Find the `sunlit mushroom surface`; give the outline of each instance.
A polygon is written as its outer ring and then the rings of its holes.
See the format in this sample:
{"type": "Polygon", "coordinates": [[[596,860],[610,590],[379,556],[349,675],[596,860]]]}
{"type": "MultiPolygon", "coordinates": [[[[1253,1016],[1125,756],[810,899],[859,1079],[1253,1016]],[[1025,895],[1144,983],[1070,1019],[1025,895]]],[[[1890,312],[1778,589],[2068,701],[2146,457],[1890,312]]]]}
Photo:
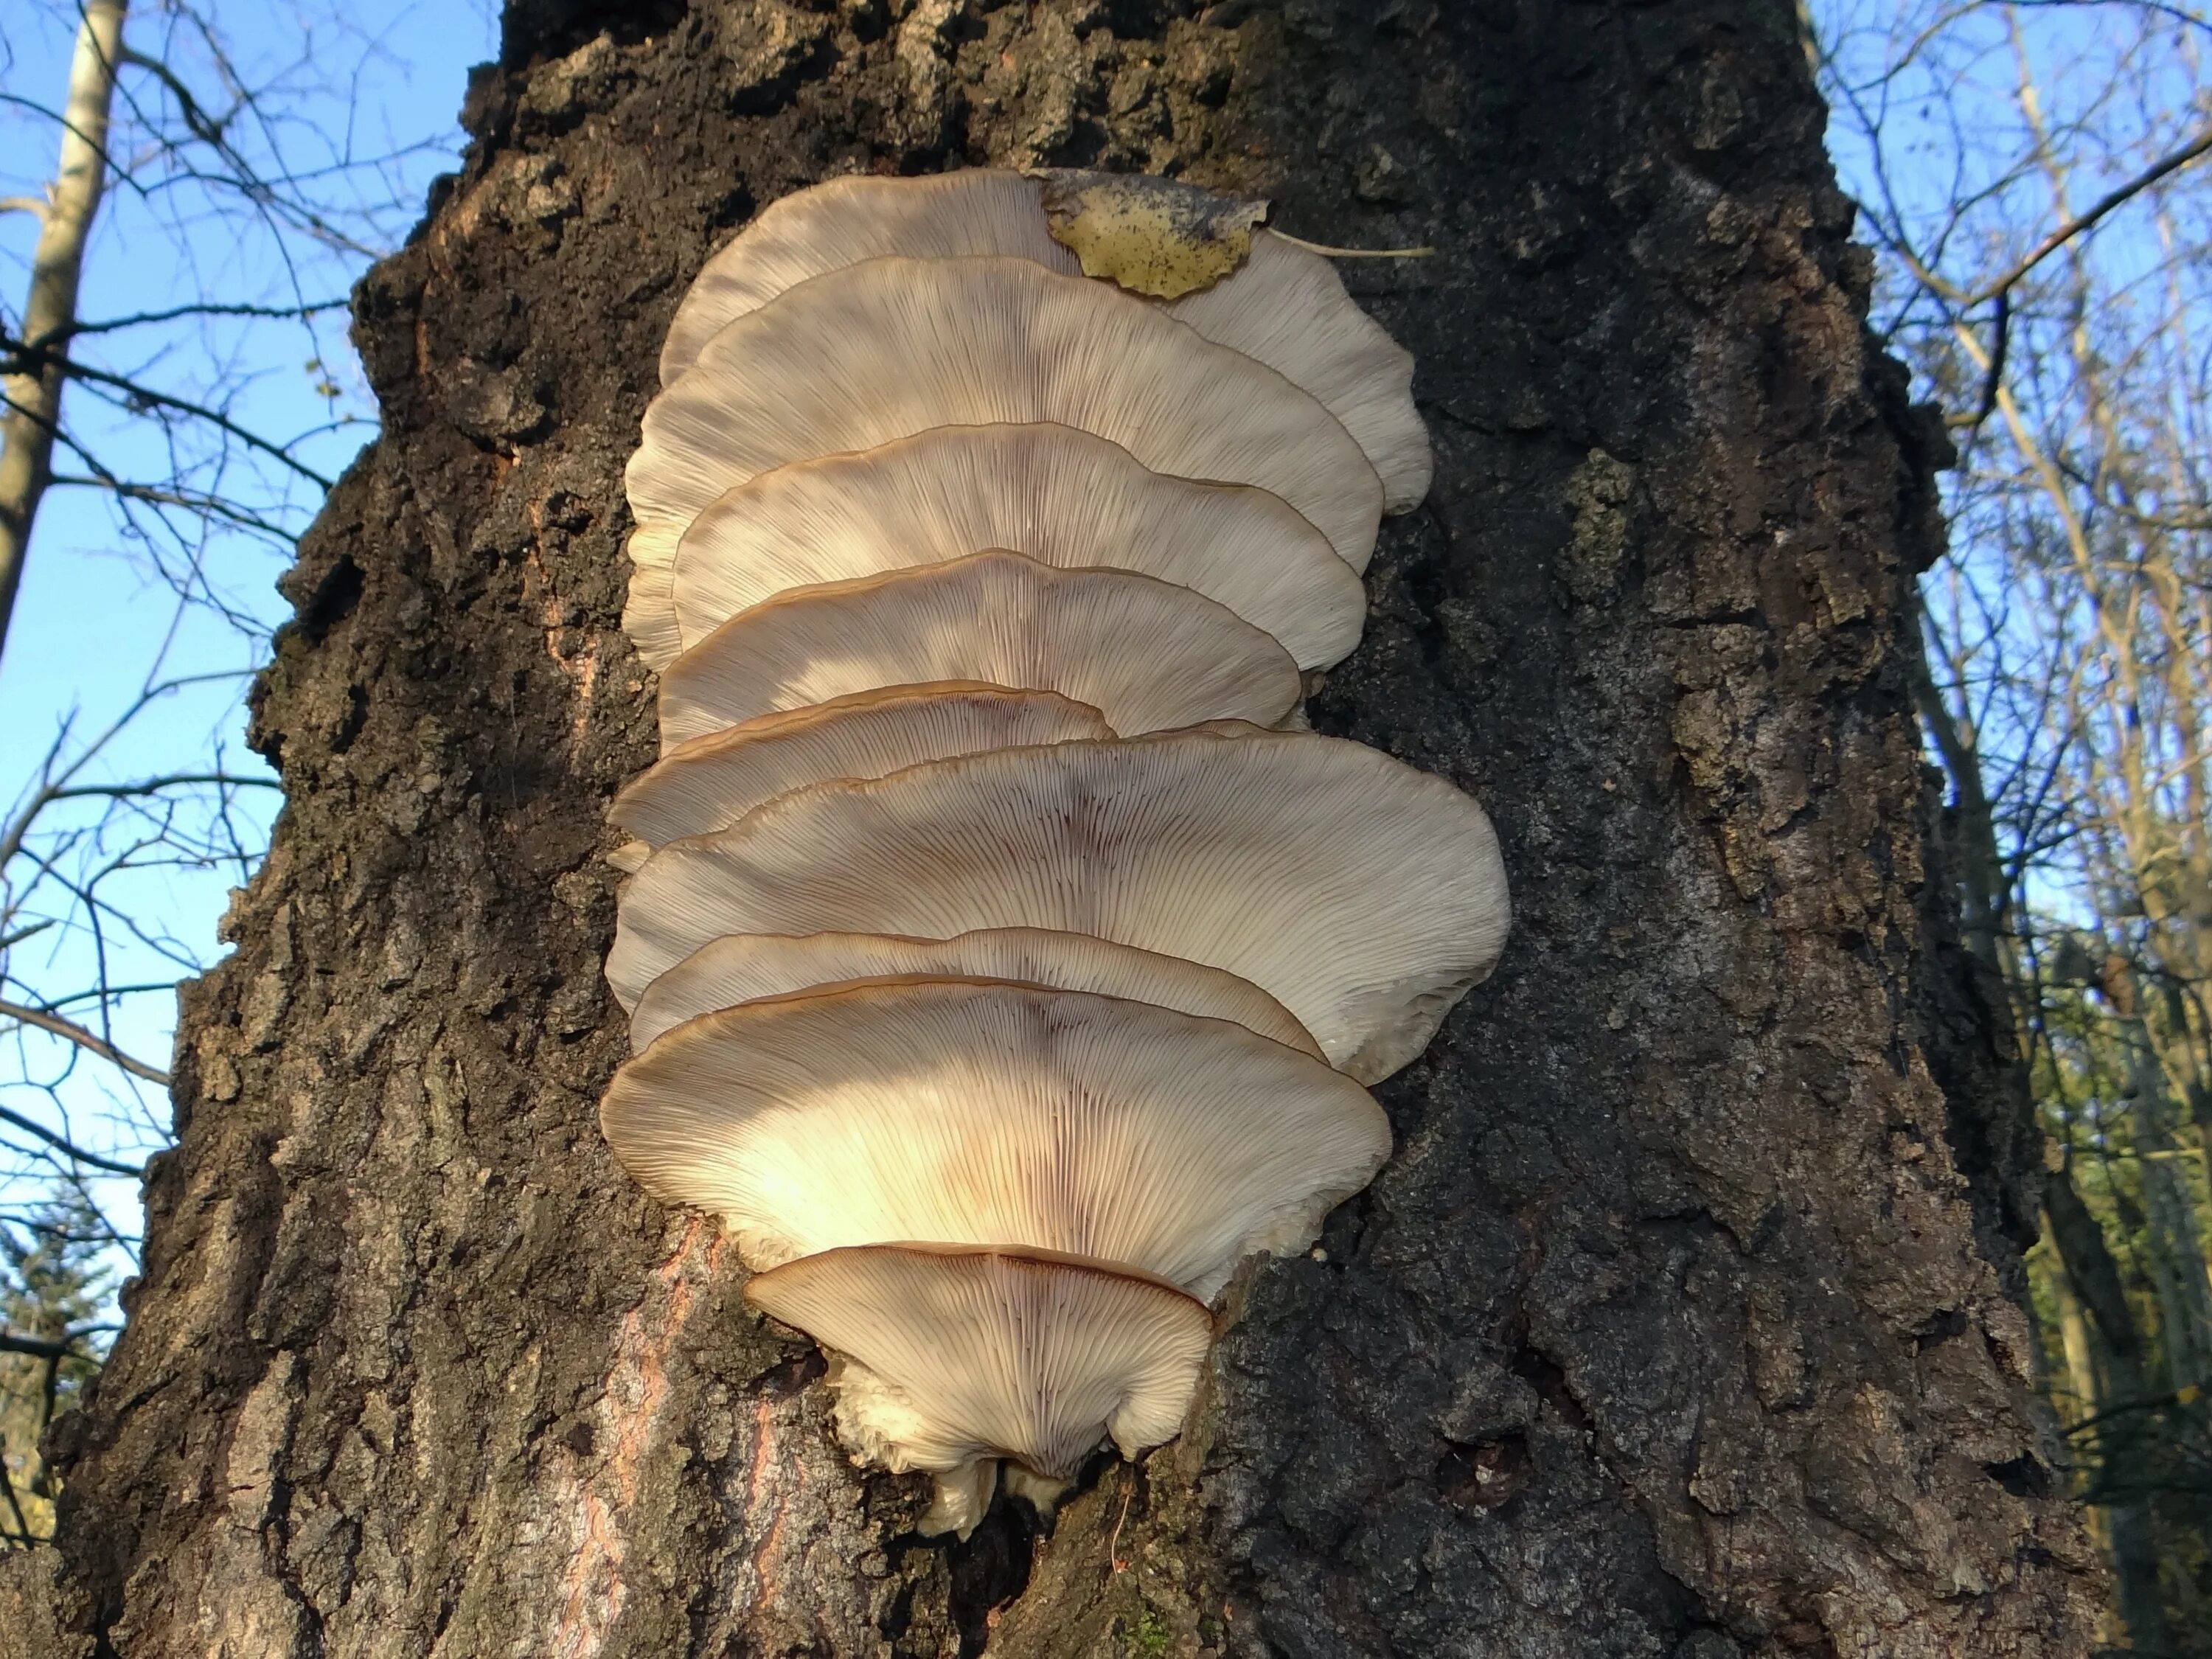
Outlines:
{"type": "Polygon", "coordinates": [[[1364,617],[1365,593],[1354,572],[1308,520],[1269,491],[1153,472],[1114,441],[1060,424],[937,427],[870,450],[780,465],[722,495],[690,523],[665,574],[667,592],[641,580],[625,623],[657,669],[737,613],[788,590],[957,559],[984,548],[1008,548],[1056,567],[1121,567],[1197,591],[1276,637],[1305,669],[1328,665],[1354,647],[1364,617]]]}
{"type": "Polygon", "coordinates": [[[1114,735],[1097,709],[1054,693],[965,680],[897,684],[757,716],[679,744],[617,794],[610,819],[651,846],[724,828],[779,794],[827,778],[876,778],[922,762],[989,749],[1114,735]]]}
{"type": "Polygon", "coordinates": [[[984,170],[932,179],[844,179],[774,204],[708,264],[678,310],[627,486],[635,521],[626,627],[658,684],[662,757],[615,797],[605,855],[626,873],[607,969],[635,1049],[600,1103],[613,1152],[655,1199],[708,1212],[728,1229],[753,1306],[823,1346],[839,1438],[857,1460],[933,1477],[915,1528],[967,1537],[1001,1493],[1048,1509],[1102,1446],[1133,1458],[1176,1435],[1193,1405],[1225,1289],[1253,1258],[1303,1250],[1390,1154],[1389,1121],[1364,1087],[1412,1061],[1504,949],[1510,910],[1497,836],[1471,797],[1376,750],[1306,729],[1306,681],[1358,645],[1378,519],[1419,501],[1431,468],[1406,354],[1352,302],[1325,258],[1263,228],[1257,204],[1194,204],[1234,238],[1191,238],[1184,210],[1101,217],[1107,198],[1160,199],[1160,187],[1083,183],[1046,205],[1037,180],[984,170]],[[1166,299],[1141,298],[1083,270],[1057,233],[1103,260],[1166,299]]]}
{"type": "Polygon", "coordinates": [[[1039,1251],[981,1250],[939,1245],[844,1249],[800,1258],[750,1280],[746,1298],[769,1314],[815,1336],[840,1356],[838,1424],[850,1442],[894,1469],[926,1469],[939,1475],[935,1527],[965,1534],[980,1516],[970,1510],[977,1464],[1008,1458],[1050,1486],[1063,1484],[1103,1439],[1130,1455],[1174,1436],[1193,1394],[1213,1325],[1205,1304],[1164,1281],[1108,1263],[1039,1251]]]}
{"type": "Polygon", "coordinates": [[[916,978],[814,988],[701,1015],[665,1033],[624,1067],[602,1104],[601,1126],[624,1164],[656,1195],[723,1215],[750,1267],[767,1267],[831,1248],[918,1239],[1070,1251],[1138,1268],[1209,1299],[1247,1254],[1304,1247],[1328,1209],[1365,1184],[1390,1147],[1387,1121],[1365,1091],[1322,1060],[1227,1021],[1202,1018],[1139,1001],[994,981],[916,978]]]}
{"type": "Polygon", "coordinates": [[[1052,691],[1094,708],[1117,733],[1145,732],[1226,718],[1274,725],[1297,706],[1302,687],[1297,664],[1273,637],[1192,590],[1120,568],[1055,569],[1011,551],[986,550],[957,561],[786,592],[732,618],[672,663],[662,677],[659,708],[662,742],[668,748],[762,714],[806,707],[857,692],[930,681],[957,679],[1052,691]]]}
{"type": "Polygon", "coordinates": [[[670,844],[647,861],[625,896],[607,975],[626,1007],[660,974],[720,933],[870,931],[943,938],[981,927],[1029,927],[1077,932],[1211,965],[1253,981],[1290,1008],[1335,1063],[1366,1081],[1389,1074],[1425,1047],[1449,1006],[1491,969],[1509,925],[1504,873],[1490,822],[1469,796],[1364,745],[1309,733],[1188,732],[995,750],[922,764],[873,781],[830,782],[792,792],[719,833],[670,844]]]}
{"type": "Polygon", "coordinates": [[[881,445],[939,425],[1048,422],[1073,426],[1117,442],[1151,471],[1268,489],[1316,525],[1346,561],[1364,570],[1370,556],[1383,498],[1379,478],[1357,444],[1324,406],[1260,362],[1211,343],[1152,305],[1091,279],[1056,275],[1026,259],[998,258],[941,260],[884,258],[840,267],[793,288],[715,334],[691,368],[651,403],[625,482],[639,526],[684,528],[720,495],[775,466],[881,445]]]}
{"type": "Polygon", "coordinates": [[[1194,962],[1130,947],[1085,934],[1027,927],[980,929],[943,939],[872,933],[822,933],[803,935],[741,933],[720,936],[651,981],[639,1000],[631,1021],[632,1044],[641,1050],[665,1031],[707,1012],[819,987],[893,978],[984,979],[1093,993],[1241,1024],[1256,1034],[1321,1058],[1319,1045],[1282,1004],[1243,978],[1194,962]]]}
{"type": "MultiPolygon", "coordinates": [[[[923,179],[842,179],[795,193],[773,204],[702,270],[672,321],[659,366],[664,385],[684,374],[721,328],[799,283],[843,265],[880,257],[1017,256],[1070,276],[1080,274],[1079,260],[1048,234],[1039,181],[1007,171],[976,169],[923,179]]],[[[1352,301],[1327,258],[1263,228],[1255,236],[1249,262],[1217,285],[1164,303],[1163,309],[1206,337],[1267,365],[1323,403],[1359,443],[1386,484],[1390,512],[1404,511],[1425,495],[1431,477],[1431,446],[1410,395],[1413,359],[1352,301]]]]}

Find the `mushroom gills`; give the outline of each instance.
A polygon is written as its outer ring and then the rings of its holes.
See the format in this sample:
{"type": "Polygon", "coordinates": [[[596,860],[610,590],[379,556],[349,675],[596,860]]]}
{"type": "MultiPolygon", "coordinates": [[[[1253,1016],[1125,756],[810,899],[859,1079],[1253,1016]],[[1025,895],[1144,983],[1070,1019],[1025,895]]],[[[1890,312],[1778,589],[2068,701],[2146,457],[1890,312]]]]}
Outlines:
{"type": "Polygon", "coordinates": [[[720,832],[665,846],[646,862],[625,894],[606,974],[626,1008],[662,973],[720,934],[875,932],[943,939],[976,929],[1022,927],[1080,933],[1212,966],[1255,983],[1289,1008],[1335,1065],[1364,1083],[1379,1079],[1420,1052],[1452,1003],[1494,964],[1510,921],[1504,870],[1490,822],[1470,797],[1360,744],[1307,733],[1200,730],[995,750],[925,763],[870,782],[830,782],[792,792],[720,832]]]}
{"type": "Polygon", "coordinates": [[[875,688],[793,709],[775,711],[683,742],[618,793],[607,816],[649,848],[726,827],[765,802],[799,787],[836,778],[872,779],[926,761],[991,749],[1114,735],[1097,710],[1048,690],[1014,689],[971,681],[939,681],[875,688]]]}
{"type": "Polygon", "coordinates": [[[1027,927],[978,929],[944,939],[857,933],[819,933],[805,935],[734,934],[714,939],[653,980],[639,999],[630,1027],[633,1048],[640,1051],[671,1029],[713,1011],[815,988],[896,978],[932,977],[995,980],[1117,998],[1231,1023],[1320,1059],[1322,1048],[1287,1009],[1257,986],[1221,969],[1075,933],[1027,927]]]}
{"type": "Polygon", "coordinates": [[[670,665],[659,693],[662,741],[666,750],[739,722],[867,690],[930,681],[960,680],[1055,692],[1095,709],[1115,732],[1147,732],[1229,717],[1273,726],[1297,708],[1303,684],[1295,662],[1273,638],[1192,590],[1130,572],[1102,568],[1057,569],[1011,551],[989,550],[951,562],[786,592],[732,618],[670,665]]]}
{"type": "Polygon", "coordinates": [[[1054,230],[1096,252],[1095,177],[1036,179],[984,170],[933,179],[838,180],[775,203],[708,264],[678,307],[626,483],[635,524],[624,627],[659,685],[662,758],[620,793],[617,937],[605,967],[634,1047],[600,1102],[605,1139],[648,1193],[720,1215],[751,1277],[745,1299],[826,1350],[840,1435],[855,1459],[933,1477],[921,1531],[969,1536],[1000,1490],[1048,1510],[1101,1444],[1133,1456],[1178,1431],[1215,1332],[1207,1304],[1252,1255],[1301,1249],[1389,1153],[1389,1121],[1364,1087],[1412,1059],[1502,950],[1510,910],[1498,840],[1480,807],[1446,781],[1307,726],[1302,681],[1357,645],[1379,519],[1419,501],[1431,467],[1407,354],[1353,304],[1324,258],[1254,223],[1263,204],[1176,200],[1237,228],[1214,263],[1166,281],[1102,264],[1163,300],[1089,277],[1054,230]]]}
{"type": "Polygon", "coordinates": [[[793,462],[763,473],[716,498],[685,528],[668,568],[641,560],[629,626],[651,665],[659,668],[733,615],[787,590],[953,560],[988,547],[1008,548],[1061,568],[1090,566],[1125,568],[1195,590],[1276,637],[1304,670],[1328,666],[1357,644],[1366,611],[1364,587],[1315,526],[1274,494],[1248,485],[1209,483],[1151,471],[1115,442],[1069,426],[1035,423],[938,427],[855,453],[793,462]]]}
{"type": "MultiPolygon", "coordinates": [[[[1020,257],[1071,276],[1082,272],[1079,257],[1052,237],[1044,208],[1042,181],[1004,170],[971,169],[921,179],[848,177],[781,198],[705,264],[679,306],[664,346],[659,373],[664,386],[683,375],[720,329],[809,278],[864,260],[890,256],[937,258],[997,255],[1020,257]]],[[[1432,467],[1430,443],[1411,394],[1413,358],[1353,301],[1327,258],[1262,228],[1244,265],[1220,282],[1160,307],[1206,338],[1263,362],[1321,401],[1358,442],[1387,487],[1389,512],[1407,511],[1426,495],[1432,467]]]]}
{"type": "Polygon", "coordinates": [[[936,1497],[921,1528],[966,1537],[981,1518],[992,1482],[976,1466],[1005,1458],[1043,1482],[1065,1485],[1091,1451],[1109,1439],[1127,1457],[1174,1437],[1188,1408],[1213,1329],[1206,1307],[1172,1285],[1112,1264],[1038,1250],[970,1249],[910,1243],[839,1249],[800,1258],[748,1281],[747,1302],[836,1352],[831,1371],[840,1435],[865,1456],[896,1471],[924,1470],[937,1477],[936,1497]]]}
{"type": "Polygon", "coordinates": [[[709,1012],[669,1030],[622,1068],[601,1105],[601,1127],[619,1160],[655,1196],[722,1215],[748,1267],[764,1268],[846,1246],[924,1239],[961,1245],[1042,1249],[1111,1261],[1210,1300],[1247,1255],[1303,1250],[1330,1209],[1370,1181],[1391,1146],[1388,1120],[1362,1087],[1318,1059],[1229,1023],[1117,998],[994,981],[913,977],[822,988],[709,1012]]]}
{"type": "Polygon", "coordinates": [[[1309,519],[1357,570],[1370,562],[1382,508],[1382,484],[1364,454],[1323,405],[1258,361],[1207,341],[1151,304],[1083,277],[1058,276],[1024,258],[872,259],[810,279],[720,330],[690,368],[650,404],[625,481],[639,532],[629,549],[635,562],[673,556],[676,538],[719,495],[776,466],[878,446],[939,426],[1046,422],[1071,425],[1115,441],[1154,472],[1265,488],[1309,519]]]}

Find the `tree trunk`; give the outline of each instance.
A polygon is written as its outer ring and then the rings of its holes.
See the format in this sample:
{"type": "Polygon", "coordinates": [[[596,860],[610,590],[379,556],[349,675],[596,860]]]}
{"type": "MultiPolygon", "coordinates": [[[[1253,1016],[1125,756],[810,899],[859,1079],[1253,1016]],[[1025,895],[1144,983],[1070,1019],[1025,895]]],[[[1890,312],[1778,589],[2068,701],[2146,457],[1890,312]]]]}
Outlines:
{"type": "Polygon", "coordinates": [[[2106,1519],[2119,1621],[2132,1647],[2156,1655],[2171,1648],[2171,1636],[2160,1583],[2156,1518],[2151,1504],[2141,1489],[2146,1459],[2158,1454],[2147,1447],[2141,1410],[2154,1394],[2146,1375],[2142,1340],[2122,1285],[2120,1266],[2112,1255],[2100,1223],[2081,1198],[2068,1170],[2060,1169],[2046,1176],[2046,1212],[2069,1302],[2087,1310],[2097,1336],[2089,1392],[2080,1396],[2094,1438],[2078,1446],[2096,1457],[2096,1494],[2106,1519]]]}
{"type": "Polygon", "coordinates": [[[1906,585],[1937,548],[1928,437],[1860,326],[1869,269],[1830,176],[1790,0],[1568,5],[1355,0],[925,0],[635,7],[523,0],[466,108],[477,145],[414,243],[361,286],[357,332],[388,423],[337,491],[286,586],[300,609],[257,693],[256,742],[283,768],[291,801],[268,864],[229,920],[238,954],[186,994],[178,1058],[180,1145],[153,1173],[145,1270],[94,1406],[54,1437],[69,1469],[58,1589],[26,1565],[7,1587],[118,1656],[993,1655],[2077,1656],[2102,1586],[2029,1407],[2019,1255],[2040,1172],[2015,1073],[1928,865],[1906,585]],[[1310,1257],[1249,1271],[1192,1424],[1137,1468],[1102,1461],[1047,1539],[1006,1503],[964,1547],[915,1539],[922,1481],[856,1472],[833,1440],[815,1351],[748,1316],[714,1226],[645,1200],[601,1145],[593,1105],[624,1044],[599,973],[614,918],[604,803],[651,755],[651,684],[621,635],[623,482],[670,311],[705,254],[764,202],[839,170],[927,170],[965,161],[1163,168],[1273,198],[1283,228],[1329,244],[1435,246],[1431,259],[1348,264],[1352,283],[1415,354],[1440,470],[1426,507],[1386,526],[1366,643],[1315,699],[1315,720],[1453,778],[1495,813],[1516,885],[1516,939],[1424,1060],[1382,1088],[1400,1150],[1310,1257]]]}
{"type": "Polygon", "coordinates": [[[4,377],[5,414],[0,420],[0,647],[3,649],[35,517],[52,478],[52,459],[59,425],[69,331],[75,323],[84,255],[110,165],[105,145],[120,58],[126,0],[84,0],[72,57],[54,180],[38,211],[41,223],[21,314],[22,371],[4,377]]]}

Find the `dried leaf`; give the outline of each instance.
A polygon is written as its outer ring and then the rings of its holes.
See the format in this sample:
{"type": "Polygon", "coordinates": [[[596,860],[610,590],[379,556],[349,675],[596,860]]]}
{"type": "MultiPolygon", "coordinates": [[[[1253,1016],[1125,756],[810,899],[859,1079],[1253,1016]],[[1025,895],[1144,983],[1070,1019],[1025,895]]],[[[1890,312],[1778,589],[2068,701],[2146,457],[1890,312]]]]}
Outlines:
{"type": "Polygon", "coordinates": [[[1221,196],[1185,182],[1152,175],[1115,174],[1079,170],[1051,170],[1041,173],[1050,235],[1077,255],[1085,274],[1156,298],[1171,300],[1212,286],[1236,270],[1249,254],[1252,232],[1267,213],[1268,203],[1221,196]]]}

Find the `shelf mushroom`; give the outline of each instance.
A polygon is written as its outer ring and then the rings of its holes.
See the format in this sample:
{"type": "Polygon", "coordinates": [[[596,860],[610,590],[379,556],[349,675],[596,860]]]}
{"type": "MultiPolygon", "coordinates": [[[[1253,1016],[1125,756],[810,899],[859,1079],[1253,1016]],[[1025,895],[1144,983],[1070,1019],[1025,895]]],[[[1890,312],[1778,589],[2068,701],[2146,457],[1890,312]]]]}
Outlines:
{"type": "Polygon", "coordinates": [[[1030,927],[1079,932],[1212,965],[1255,983],[1290,1008],[1335,1065],[1364,1082],[1387,1076],[1421,1051],[1453,1002],[1488,972],[1504,943],[1509,915],[1504,871],[1489,819],[1468,795],[1364,745],[1314,734],[1199,730],[989,751],[917,766],[871,782],[827,782],[786,794],[721,832],[668,845],[647,860],[625,895],[606,975],[627,1008],[659,975],[721,933],[868,931],[944,937],[982,927],[1030,927]]]}
{"type": "Polygon", "coordinates": [[[1111,1264],[1045,1252],[904,1245],[840,1249],[799,1259],[749,1281],[746,1300],[830,1348],[839,1430],[864,1455],[895,1470],[924,1469],[936,1476],[936,1497],[917,1529],[967,1536],[987,1508],[1003,1461],[1020,1475],[1024,1495],[1049,1503],[1103,1439],[1130,1456],[1172,1437],[1181,1425],[1214,1329],[1206,1305],[1167,1283],[1111,1264]]]}
{"type": "Polygon", "coordinates": [[[1317,527],[1345,561],[1363,570],[1370,557],[1382,506],[1382,484],[1361,449],[1323,405],[1262,363],[1205,339],[1151,304],[1088,278],[1059,276],[1024,258],[873,259],[825,272],[725,325],[687,371],[649,404],[625,481],[638,526],[629,548],[635,563],[669,562],[684,528],[720,495],[777,465],[874,447],[941,425],[1047,422],[1073,426],[1118,442],[1152,471],[1258,486],[1276,494],[1317,527]]]}
{"type": "Polygon", "coordinates": [[[681,743],[618,793],[607,816],[644,844],[623,860],[633,869],[652,847],[726,827],[768,800],[799,787],[834,778],[872,779],[921,762],[991,749],[1115,735],[1097,709],[1048,690],[1015,689],[969,680],[896,684],[832,698],[799,708],[771,712],[681,743]]]}
{"type": "Polygon", "coordinates": [[[808,989],[873,981],[925,977],[981,979],[1090,993],[1237,1024],[1262,1036],[1321,1059],[1321,1048],[1281,1004],[1249,981],[1204,964],[1114,943],[1087,934],[1027,927],[978,929],[941,939],[869,933],[733,934],[714,939],[653,980],[639,1000],[631,1021],[632,1047],[641,1050],[663,1033],[704,1013],[808,989]]]}
{"type": "Polygon", "coordinates": [[[923,682],[957,679],[1055,692],[1095,708],[1115,732],[1144,732],[1230,717],[1271,726],[1289,717],[1303,693],[1297,665],[1273,637],[1192,590],[1121,569],[1057,569],[1012,552],[991,549],[951,562],[787,592],[735,616],[672,663],[660,681],[661,740],[668,748],[763,714],[815,705],[844,695],[923,682]]]}
{"type": "MultiPolygon", "coordinates": [[[[856,177],[830,181],[780,199],[706,264],[679,307],[664,346],[659,374],[665,386],[685,374],[720,330],[801,282],[846,265],[880,257],[1016,256],[1073,276],[1082,271],[1079,258],[1051,236],[1042,180],[1007,171],[975,168],[916,180],[856,177]]],[[[1429,440],[1411,398],[1412,357],[1353,302],[1325,257],[1264,228],[1252,236],[1249,261],[1224,280],[1166,303],[1162,309],[1208,339],[1263,362],[1320,400],[1357,440],[1384,481],[1389,512],[1405,511],[1426,495],[1431,468],[1429,440]]]]}
{"type": "Polygon", "coordinates": [[[858,1457],[936,1480],[920,1530],[969,1534],[1000,1487],[1048,1506],[1103,1443],[1134,1455],[1178,1431],[1216,1328],[1209,1305],[1247,1256],[1300,1249],[1389,1153],[1389,1121],[1363,1086],[1407,1063],[1502,950],[1510,910],[1496,835],[1471,798],[1374,750],[1304,730],[1302,672],[1334,664],[1357,644],[1379,517],[1419,501],[1431,465],[1405,353],[1353,305],[1324,258],[1256,224],[1262,204],[1210,204],[1186,185],[977,171],[936,179],[842,179],[775,204],[707,265],[678,308],[627,483],[635,522],[626,629],[659,681],[662,757],[617,798],[623,884],[606,977],[630,1016],[633,1052],[601,1101],[601,1127],[616,1155],[652,1194],[720,1215],[750,1269],[747,1300],[827,1350],[839,1436],[858,1457]]]}
{"type": "Polygon", "coordinates": [[[862,452],[790,463],[760,474],[714,500],[686,528],[668,567],[641,566],[624,623],[656,669],[737,613],[791,589],[957,559],[985,548],[1008,548],[1056,567],[1121,567],[1195,590],[1277,638],[1304,669],[1327,666],[1350,653],[1364,623],[1366,595],[1356,574],[1312,525],[1278,496],[1251,486],[1211,483],[1150,471],[1116,443],[1066,425],[1034,423],[939,427],[862,452]]]}
{"type": "Polygon", "coordinates": [[[763,1269],[830,1249],[915,1240],[1069,1251],[1137,1268],[1209,1300],[1246,1255],[1304,1249],[1328,1210],[1365,1184],[1390,1149],[1388,1121],[1364,1089],[1320,1060],[1232,1024],[1127,1000],[995,981],[914,977],[810,989],[700,1015],[660,1036],[620,1072],[601,1106],[601,1127],[623,1164],[655,1195],[722,1215],[748,1266],[763,1269]]]}

